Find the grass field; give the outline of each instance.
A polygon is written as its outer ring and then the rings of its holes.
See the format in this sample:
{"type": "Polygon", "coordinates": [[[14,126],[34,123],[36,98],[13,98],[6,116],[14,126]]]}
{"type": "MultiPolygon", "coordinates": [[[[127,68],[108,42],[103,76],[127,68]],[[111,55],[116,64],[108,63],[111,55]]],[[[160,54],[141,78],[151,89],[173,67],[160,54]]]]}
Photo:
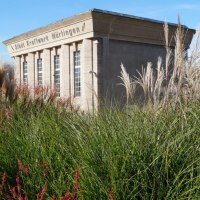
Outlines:
{"type": "MultiPolygon", "coordinates": [[[[152,109],[133,107],[128,109],[129,111],[117,109],[113,110],[106,109],[95,116],[86,115],[82,116],[73,112],[58,111],[53,105],[49,105],[38,108],[34,103],[23,109],[24,105],[19,103],[14,106],[8,118],[1,123],[0,142],[0,172],[2,176],[6,171],[8,183],[12,186],[16,185],[14,176],[19,175],[22,181],[21,194],[25,191],[29,195],[29,199],[35,199],[37,193],[42,191],[44,184],[47,183],[47,190],[45,196],[47,199],[55,195],[59,197],[63,196],[68,190],[72,193],[75,183],[75,170],[78,170],[80,176],[78,190],[77,194],[80,199],[109,199],[109,194],[113,193],[115,199],[194,199],[200,197],[200,135],[200,101],[186,106],[180,104],[176,109],[163,110],[157,113],[152,109]],[[29,169],[29,174],[21,173],[18,168],[18,159],[26,169],[27,164],[29,169]]],[[[3,194],[10,193],[6,185],[3,194]]]]}

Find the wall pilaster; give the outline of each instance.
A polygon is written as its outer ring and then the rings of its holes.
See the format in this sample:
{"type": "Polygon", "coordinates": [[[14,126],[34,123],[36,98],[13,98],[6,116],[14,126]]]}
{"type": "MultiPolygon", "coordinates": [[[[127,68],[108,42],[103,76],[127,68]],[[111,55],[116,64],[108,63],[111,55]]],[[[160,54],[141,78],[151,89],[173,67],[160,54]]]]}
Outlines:
{"type": "Polygon", "coordinates": [[[94,86],[94,76],[95,72],[93,67],[93,47],[92,40],[86,39],[84,39],[82,43],[81,52],[81,89],[82,93],[81,98],[82,96],[82,101],[81,108],[84,110],[93,110],[94,106],[94,91],[95,93],[94,86]]]}
{"type": "Polygon", "coordinates": [[[21,69],[22,71],[21,64],[21,57],[20,56],[16,56],[15,59],[15,67],[14,68],[15,78],[17,85],[20,85],[21,83],[21,69]]]}
{"type": "Polygon", "coordinates": [[[43,76],[44,82],[43,80],[44,86],[49,87],[51,87],[51,53],[50,49],[44,49],[43,54],[42,64],[43,68],[43,76]]]}
{"type": "Polygon", "coordinates": [[[34,57],[35,57],[34,53],[28,53],[27,59],[28,73],[28,84],[31,90],[33,90],[35,86],[35,62],[34,64],[35,60],[34,57]]]}
{"type": "Polygon", "coordinates": [[[69,82],[70,78],[70,62],[69,64],[70,56],[69,58],[70,54],[69,49],[69,45],[63,45],[61,46],[60,57],[60,83],[61,83],[60,85],[61,97],[68,98],[70,97],[70,86],[69,82]]]}

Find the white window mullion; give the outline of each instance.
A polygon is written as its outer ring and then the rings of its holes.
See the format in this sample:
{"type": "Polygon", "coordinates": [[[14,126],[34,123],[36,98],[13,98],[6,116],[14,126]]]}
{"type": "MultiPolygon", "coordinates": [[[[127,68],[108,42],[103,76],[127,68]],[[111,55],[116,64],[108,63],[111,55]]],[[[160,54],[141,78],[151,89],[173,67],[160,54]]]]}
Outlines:
{"type": "Polygon", "coordinates": [[[75,53],[74,51],[74,96],[76,97],[80,97],[81,95],[81,79],[80,64],[80,51],[76,51],[75,53]]]}
{"type": "Polygon", "coordinates": [[[60,59],[59,55],[55,55],[54,58],[54,84],[56,92],[57,97],[60,97],[60,59]]]}
{"type": "Polygon", "coordinates": [[[42,64],[42,59],[41,58],[37,60],[37,64],[38,76],[38,85],[41,86],[43,85],[43,79],[42,75],[43,77],[42,64]]]}
{"type": "Polygon", "coordinates": [[[23,82],[26,84],[28,84],[28,70],[27,61],[24,61],[23,64],[23,82]]]}

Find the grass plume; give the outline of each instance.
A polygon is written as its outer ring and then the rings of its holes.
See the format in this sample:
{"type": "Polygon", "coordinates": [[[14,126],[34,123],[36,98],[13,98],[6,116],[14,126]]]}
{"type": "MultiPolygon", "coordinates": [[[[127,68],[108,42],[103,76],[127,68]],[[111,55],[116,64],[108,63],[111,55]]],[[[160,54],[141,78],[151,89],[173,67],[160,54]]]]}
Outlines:
{"type": "MultiPolygon", "coordinates": [[[[190,57],[187,57],[187,51],[184,45],[184,41],[185,35],[184,31],[180,23],[180,18],[178,18],[178,27],[175,36],[175,47],[173,51],[170,47],[169,34],[169,27],[165,22],[164,27],[164,31],[166,53],[165,60],[164,64],[159,56],[158,58],[157,67],[154,66],[149,62],[146,67],[142,67],[142,71],[140,74],[138,71],[138,76],[134,76],[133,81],[129,84],[133,85],[134,84],[139,85],[143,92],[146,103],[150,103],[156,108],[164,107],[168,105],[172,106],[173,105],[175,106],[177,102],[185,102],[194,101],[199,99],[199,92],[197,92],[200,87],[200,72],[199,68],[200,64],[199,36],[199,32],[197,29],[196,36],[196,42],[193,49],[190,57]]],[[[130,87],[127,82],[123,85],[130,91],[131,86],[130,87]]],[[[129,77],[129,74],[125,74],[124,77],[129,77]]],[[[125,73],[127,73],[125,69],[121,70],[125,73]]]]}

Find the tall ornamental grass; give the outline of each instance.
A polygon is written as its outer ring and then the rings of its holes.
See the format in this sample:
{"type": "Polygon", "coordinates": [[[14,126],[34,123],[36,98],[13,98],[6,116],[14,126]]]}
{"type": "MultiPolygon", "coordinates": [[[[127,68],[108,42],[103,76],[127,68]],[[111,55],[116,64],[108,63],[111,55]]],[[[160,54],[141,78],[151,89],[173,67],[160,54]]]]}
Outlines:
{"type": "MultiPolygon", "coordinates": [[[[154,109],[145,110],[137,107],[133,108],[129,112],[117,109],[113,110],[105,109],[96,116],[84,115],[82,116],[74,112],[67,112],[59,110],[51,105],[45,106],[36,111],[34,107],[29,107],[23,110],[18,103],[13,109],[12,116],[1,125],[0,134],[0,177],[6,172],[8,184],[12,186],[17,184],[15,182],[15,177],[18,172],[17,160],[19,160],[25,165],[29,166],[31,175],[24,179],[25,191],[28,195],[29,199],[36,199],[36,194],[41,192],[46,182],[46,189],[45,199],[51,199],[54,194],[57,197],[64,196],[66,191],[72,191],[74,186],[74,171],[78,168],[80,176],[79,185],[77,194],[79,199],[129,199],[195,199],[200,197],[200,139],[199,135],[200,129],[200,103],[197,102],[187,106],[178,107],[174,110],[161,110],[159,113],[155,113],[154,109]]],[[[1,199],[5,199],[3,195],[1,199]]]]}
{"type": "Polygon", "coordinates": [[[138,72],[138,75],[131,78],[129,74],[126,71],[125,66],[121,66],[121,78],[125,87],[127,96],[127,102],[131,103],[134,101],[136,88],[140,88],[142,95],[140,96],[144,97],[145,103],[153,105],[156,108],[161,108],[167,106],[175,106],[179,101],[186,103],[190,101],[194,101],[200,98],[199,88],[200,90],[200,49],[199,30],[196,31],[195,40],[193,47],[191,49],[191,54],[188,58],[186,47],[184,45],[184,39],[187,33],[180,25],[180,18],[179,22],[175,37],[175,48],[171,49],[170,45],[169,36],[169,29],[167,24],[164,25],[164,32],[166,53],[165,60],[158,56],[157,67],[153,66],[151,62],[147,63],[147,66],[142,68],[141,72],[138,72]]]}

